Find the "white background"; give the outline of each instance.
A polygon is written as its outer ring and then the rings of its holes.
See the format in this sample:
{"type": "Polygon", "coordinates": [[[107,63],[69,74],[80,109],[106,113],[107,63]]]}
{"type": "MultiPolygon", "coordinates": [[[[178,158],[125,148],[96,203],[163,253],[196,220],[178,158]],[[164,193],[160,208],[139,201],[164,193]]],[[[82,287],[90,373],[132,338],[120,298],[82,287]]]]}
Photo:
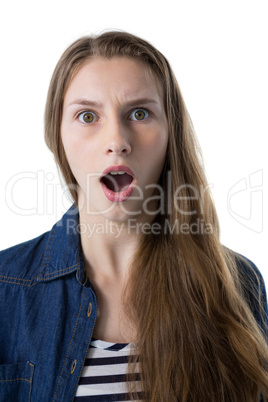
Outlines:
{"type": "Polygon", "coordinates": [[[53,157],[43,142],[43,116],[47,89],[52,72],[58,59],[66,47],[81,35],[96,33],[109,29],[122,29],[145,38],[165,54],[174,69],[197,133],[203,151],[208,179],[211,186],[221,225],[221,239],[224,244],[253,260],[268,282],[268,267],[266,254],[267,240],[267,164],[268,58],[268,5],[267,1],[211,0],[160,1],[154,0],[135,2],[122,0],[70,1],[47,0],[43,2],[26,0],[2,2],[0,8],[0,45],[1,52],[0,75],[0,107],[1,115],[0,126],[1,198],[1,249],[32,238],[50,229],[71,204],[63,197],[53,157]]]}

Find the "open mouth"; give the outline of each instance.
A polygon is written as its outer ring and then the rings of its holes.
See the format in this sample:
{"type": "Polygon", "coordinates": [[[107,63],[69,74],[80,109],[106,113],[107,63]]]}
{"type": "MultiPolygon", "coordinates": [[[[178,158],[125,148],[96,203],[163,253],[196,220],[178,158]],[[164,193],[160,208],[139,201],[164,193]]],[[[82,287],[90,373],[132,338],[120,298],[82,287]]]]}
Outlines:
{"type": "Polygon", "coordinates": [[[133,177],[127,173],[123,171],[118,171],[120,172],[111,172],[106,175],[102,177],[101,182],[110,190],[116,193],[121,192],[125,190],[129,187],[133,180],[133,177]]]}
{"type": "Polygon", "coordinates": [[[124,166],[112,166],[106,169],[103,173],[101,179],[100,179],[105,196],[111,201],[121,202],[127,200],[131,195],[133,191],[135,179],[133,173],[128,167],[124,166]]]}

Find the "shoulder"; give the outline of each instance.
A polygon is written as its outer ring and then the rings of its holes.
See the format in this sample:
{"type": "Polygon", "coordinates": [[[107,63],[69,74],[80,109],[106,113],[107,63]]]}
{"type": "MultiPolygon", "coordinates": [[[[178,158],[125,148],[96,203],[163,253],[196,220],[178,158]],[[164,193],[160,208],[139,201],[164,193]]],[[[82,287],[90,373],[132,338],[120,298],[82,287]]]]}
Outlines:
{"type": "Polygon", "coordinates": [[[244,256],[234,252],[234,256],[240,280],[244,290],[253,293],[259,293],[264,295],[266,293],[264,280],[262,275],[260,271],[257,267],[251,260],[244,256]]]}
{"type": "Polygon", "coordinates": [[[14,279],[29,280],[38,275],[38,273],[42,267],[43,260],[50,232],[47,232],[33,239],[11,247],[4,250],[0,251],[0,281],[5,281],[5,279],[14,279]]]}
{"type": "Polygon", "coordinates": [[[31,286],[35,283],[45,280],[51,280],[72,272],[80,267],[80,242],[79,233],[77,229],[79,219],[78,212],[74,204],[63,216],[59,221],[55,223],[51,230],[33,239],[9,248],[0,252],[0,281],[16,284],[22,284],[26,286],[31,286]]]}
{"type": "Polygon", "coordinates": [[[238,272],[239,279],[242,287],[242,291],[246,302],[249,306],[256,320],[262,329],[266,332],[267,330],[268,317],[267,298],[265,283],[262,275],[260,271],[257,267],[251,260],[246,257],[242,255],[237,253],[233,253],[235,260],[238,272]]]}

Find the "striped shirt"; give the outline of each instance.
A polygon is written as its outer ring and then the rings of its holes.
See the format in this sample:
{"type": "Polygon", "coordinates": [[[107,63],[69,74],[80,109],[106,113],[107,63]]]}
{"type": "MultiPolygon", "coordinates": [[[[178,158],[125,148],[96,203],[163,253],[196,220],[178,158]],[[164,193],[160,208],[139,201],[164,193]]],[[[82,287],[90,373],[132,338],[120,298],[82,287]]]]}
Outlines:
{"type": "MultiPolygon", "coordinates": [[[[93,338],[91,343],[79,383],[74,401],[77,402],[91,402],[130,401],[130,397],[127,391],[126,381],[126,377],[129,355],[135,351],[135,347],[134,344],[129,344],[113,343],[97,340],[93,338]]],[[[136,373],[134,381],[139,382],[140,378],[139,373],[136,373]]],[[[137,387],[140,392],[139,383],[137,387]]],[[[141,392],[139,398],[141,401],[141,392]]]]}

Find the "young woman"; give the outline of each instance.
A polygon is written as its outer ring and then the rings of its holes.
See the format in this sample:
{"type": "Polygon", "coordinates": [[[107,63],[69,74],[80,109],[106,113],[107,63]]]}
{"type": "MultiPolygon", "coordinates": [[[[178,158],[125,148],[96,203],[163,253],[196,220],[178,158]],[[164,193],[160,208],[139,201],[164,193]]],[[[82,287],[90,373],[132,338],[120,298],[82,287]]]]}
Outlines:
{"type": "Polygon", "coordinates": [[[201,158],[191,121],[183,101],[178,85],[166,58],[149,43],[128,33],[108,32],[96,37],[84,37],[76,41],[64,52],[55,69],[49,89],[45,115],[45,137],[74,200],[74,205],[50,231],[35,239],[0,252],[1,306],[0,400],[25,401],[123,401],[130,400],[200,402],[237,402],[257,401],[268,397],[267,360],[267,317],[265,288],[262,277],[253,263],[221,245],[219,238],[219,225],[202,167],[201,158]]]}

